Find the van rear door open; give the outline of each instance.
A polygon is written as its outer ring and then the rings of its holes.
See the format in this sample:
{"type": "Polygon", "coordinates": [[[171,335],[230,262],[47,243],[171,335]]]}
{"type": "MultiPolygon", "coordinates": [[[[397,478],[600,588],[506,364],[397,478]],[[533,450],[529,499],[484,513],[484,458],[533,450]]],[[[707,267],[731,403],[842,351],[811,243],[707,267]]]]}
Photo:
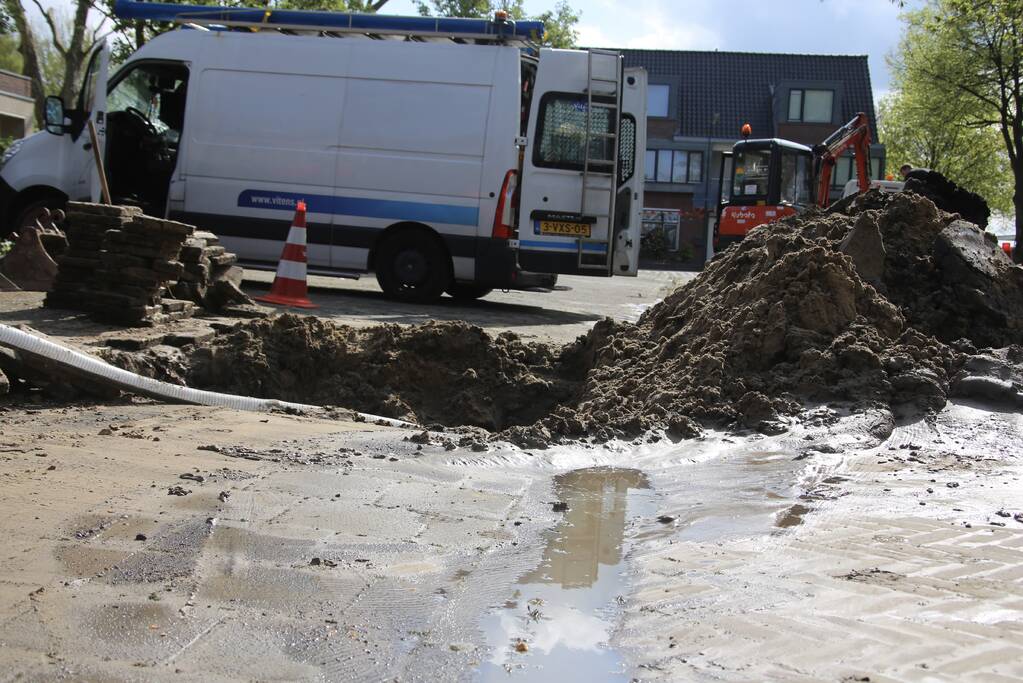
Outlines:
{"type": "MultiPolygon", "coordinates": [[[[616,52],[603,50],[575,51],[541,48],[528,125],[529,136],[523,160],[518,219],[519,267],[528,271],[590,275],[634,274],[639,248],[639,238],[615,240],[615,223],[621,227],[623,215],[616,208],[622,186],[620,170],[630,169],[635,177],[636,129],[645,125],[645,119],[635,118],[619,127],[625,96],[631,103],[642,88],[641,106],[645,108],[645,79],[633,80],[631,96],[624,92],[622,57],[616,52]],[[621,152],[631,157],[621,164],[621,152]],[[617,241],[620,254],[614,256],[617,241]],[[629,249],[637,253],[630,258],[629,249]]],[[[642,197],[641,188],[637,194],[631,189],[626,193],[628,222],[636,224],[642,197]]]]}

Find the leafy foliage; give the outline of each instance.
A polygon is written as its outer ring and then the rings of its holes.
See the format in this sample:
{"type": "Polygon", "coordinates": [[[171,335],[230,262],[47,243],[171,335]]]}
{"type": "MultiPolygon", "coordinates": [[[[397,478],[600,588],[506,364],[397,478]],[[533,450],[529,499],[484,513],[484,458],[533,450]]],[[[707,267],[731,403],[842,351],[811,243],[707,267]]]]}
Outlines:
{"type": "Polygon", "coordinates": [[[571,8],[566,0],[558,0],[553,9],[531,17],[526,14],[522,0],[414,0],[418,10],[423,16],[441,16],[483,18],[491,18],[496,10],[506,10],[512,20],[532,19],[542,21],[545,26],[545,34],[541,44],[553,47],[566,48],[575,46],[578,35],[575,27],[579,20],[579,13],[571,8]]]}
{"type": "MultiPolygon", "coordinates": [[[[907,24],[899,53],[892,61],[903,90],[928,93],[937,105],[952,107],[957,119],[945,125],[995,131],[1001,140],[1003,151],[1011,169],[1017,240],[1023,242],[1023,76],[1023,3],[1018,0],[930,0],[922,8],[904,14],[907,24]]],[[[988,164],[991,174],[998,173],[998,166],[988,164]]],[[[1021,249],[1017,259],[1023,259],[1021,249]]]]}
{"type": "Polygon", "coordinates": [[[878,113],[879,136],[886,147],[887,167],[894,172],[904,164],[938,171],[959,185],[984,197],[993,210],[1009,214],[1012,210],[1012,174],[1000,132],[993,126],[972,126],[967,124],[971,103],[960,98],[955,99],[943,98],[932,92],[909,82],[880,101],[878,113]]]}

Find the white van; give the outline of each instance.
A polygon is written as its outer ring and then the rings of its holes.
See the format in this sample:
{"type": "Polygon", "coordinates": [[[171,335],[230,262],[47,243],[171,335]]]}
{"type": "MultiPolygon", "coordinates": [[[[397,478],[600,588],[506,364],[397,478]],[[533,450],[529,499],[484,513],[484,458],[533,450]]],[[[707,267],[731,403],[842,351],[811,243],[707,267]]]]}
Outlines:
{"type": "Polygon", "coordinates": [[[9,227],[21,224],[41,208],[100,195],[86,122],[94,120],[104,149],[112,199],[211,230],[250,267],[275,268],[298,199],[307,202],[309,272],[356,277],[372,270],[387,295],[410,300],[431,300],[445,291],[457,297],[480,297],[494,288],[513,288],[520,271],[598,275],[636,275],[644,177],[636,169],[636,150],[645,149],[646,78],[644,70],[623,69],[621,56],[611,51],[528,49],[521,28],[501,17],[494,21],[287,11],[239,10],[118,0],[114,9],[121,18],[161,19],[187,24],[149,41],[107,79],[108,50],[100,46],[90,58],[81,95],[72,108],[55,97],[47,100],[47,130],[15,144],[4,157],[0,178],[0,208],[9,227]]]}

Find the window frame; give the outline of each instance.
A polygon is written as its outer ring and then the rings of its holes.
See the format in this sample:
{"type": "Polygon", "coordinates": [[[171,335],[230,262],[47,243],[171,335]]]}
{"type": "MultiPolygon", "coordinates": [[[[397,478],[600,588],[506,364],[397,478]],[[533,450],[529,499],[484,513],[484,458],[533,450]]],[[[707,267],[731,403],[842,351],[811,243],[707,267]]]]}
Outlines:
{"type": "Polygon", "coordinates": [[[787,105],[787,121],[794,123],[809,123],[813,124],[828,123],[833,123],[835,116],[836,90],[834,88],[820,87],[800,87],[796,88],[789,88],[789,95],[787,105]],[[806,94],[808,91],[817,92],[831,92],[831,107],[830,118],[826,121],[806,121],[805,116],[806,94]],[[799,118],[792,118],[792,95],[796,92],[800,93],[800,97],[799,118]]]}
{"type": "Polygon", "coordinates": [[[649,179],[646,175],[646,165],[644,160],[644,182],[666,185],[670,184],[679,185],[684,184],[693,185],[702,184],[704,176],[704,150],[696,150],[665,148],[647,148],[646,153],[654,153],[655,157],[654,170],[654,177],[649,179]],[[675,158],[677,153],[686,155],[685,172],[685,179],[678,181],[674,180],[673,173],[676,163],[675,158]],[[670,153],[668,180],[657,180],[657,174],[660,168],[661,153],[670,153]],[[700,180],[692,180],[692,161],[693,155],[700,155],[700,180]]]}
{"type": "Polygon", "coordinates": [[[672,85],[668,83],[648,83],[647,88],[647,118],[653,118],[666,119],[671,118],[672,107],[672,103],[671,99],[672,95],[672,85]],[[665,114],[653,114],[649,112],[650,96],[650,92],[652,87],[662,87],[667,89],[667,96],[665,102],[665,114]]]}
{"type": "MultiPolygon", "coordinates": [[[[552,162],[542,159],[540,155],[543,132],[545,128],[546,121],[547,105],[551,99],[561,98],[569,100],[579,100],[586,101],[585,93],[561,91],[549,91],[543,94],[539,103],[536,129],[532,138],[533,147],[532,162],[533,167],[555,169],[571,171],[583,171],[583,163],[552,162]]],[[[608,104],[616,104],[616,98],[608,96],[594,96],[593,101],[608,104]]]]}

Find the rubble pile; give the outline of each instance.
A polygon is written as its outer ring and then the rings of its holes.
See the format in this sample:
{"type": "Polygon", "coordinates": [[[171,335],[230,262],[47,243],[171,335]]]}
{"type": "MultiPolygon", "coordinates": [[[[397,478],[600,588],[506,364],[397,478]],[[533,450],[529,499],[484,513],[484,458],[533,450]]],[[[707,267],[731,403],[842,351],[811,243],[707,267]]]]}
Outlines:
{"type": "Polygon", "coordinates": [[[252,300],[240,290],[242,269],[236,265],[238,256],[229,252],[220,244],[217,236],[210,232],[196,231],[182,246],[179,259],[183,264],[183,270],[177,282],[171,284],[170,291],[176,298],[190,301],[209,310],[219,310],[229,304],[253,304],[252,300]]]}
{"type": "Polygon", "coordinates": [[[72,202],[68,204],[66,224],[69,248],[58,260],[58,276],[53,290],[46,298],[46,306],[88,311],[96,319],[128,325],[149,325],[192,315],[195,307],[191,302],[163,297],[168,282],[176,280],[183,273],[183,265],[177,259],[185,239],[195,231],[191,225],[144,216],[138,208],[72,202]]]}

